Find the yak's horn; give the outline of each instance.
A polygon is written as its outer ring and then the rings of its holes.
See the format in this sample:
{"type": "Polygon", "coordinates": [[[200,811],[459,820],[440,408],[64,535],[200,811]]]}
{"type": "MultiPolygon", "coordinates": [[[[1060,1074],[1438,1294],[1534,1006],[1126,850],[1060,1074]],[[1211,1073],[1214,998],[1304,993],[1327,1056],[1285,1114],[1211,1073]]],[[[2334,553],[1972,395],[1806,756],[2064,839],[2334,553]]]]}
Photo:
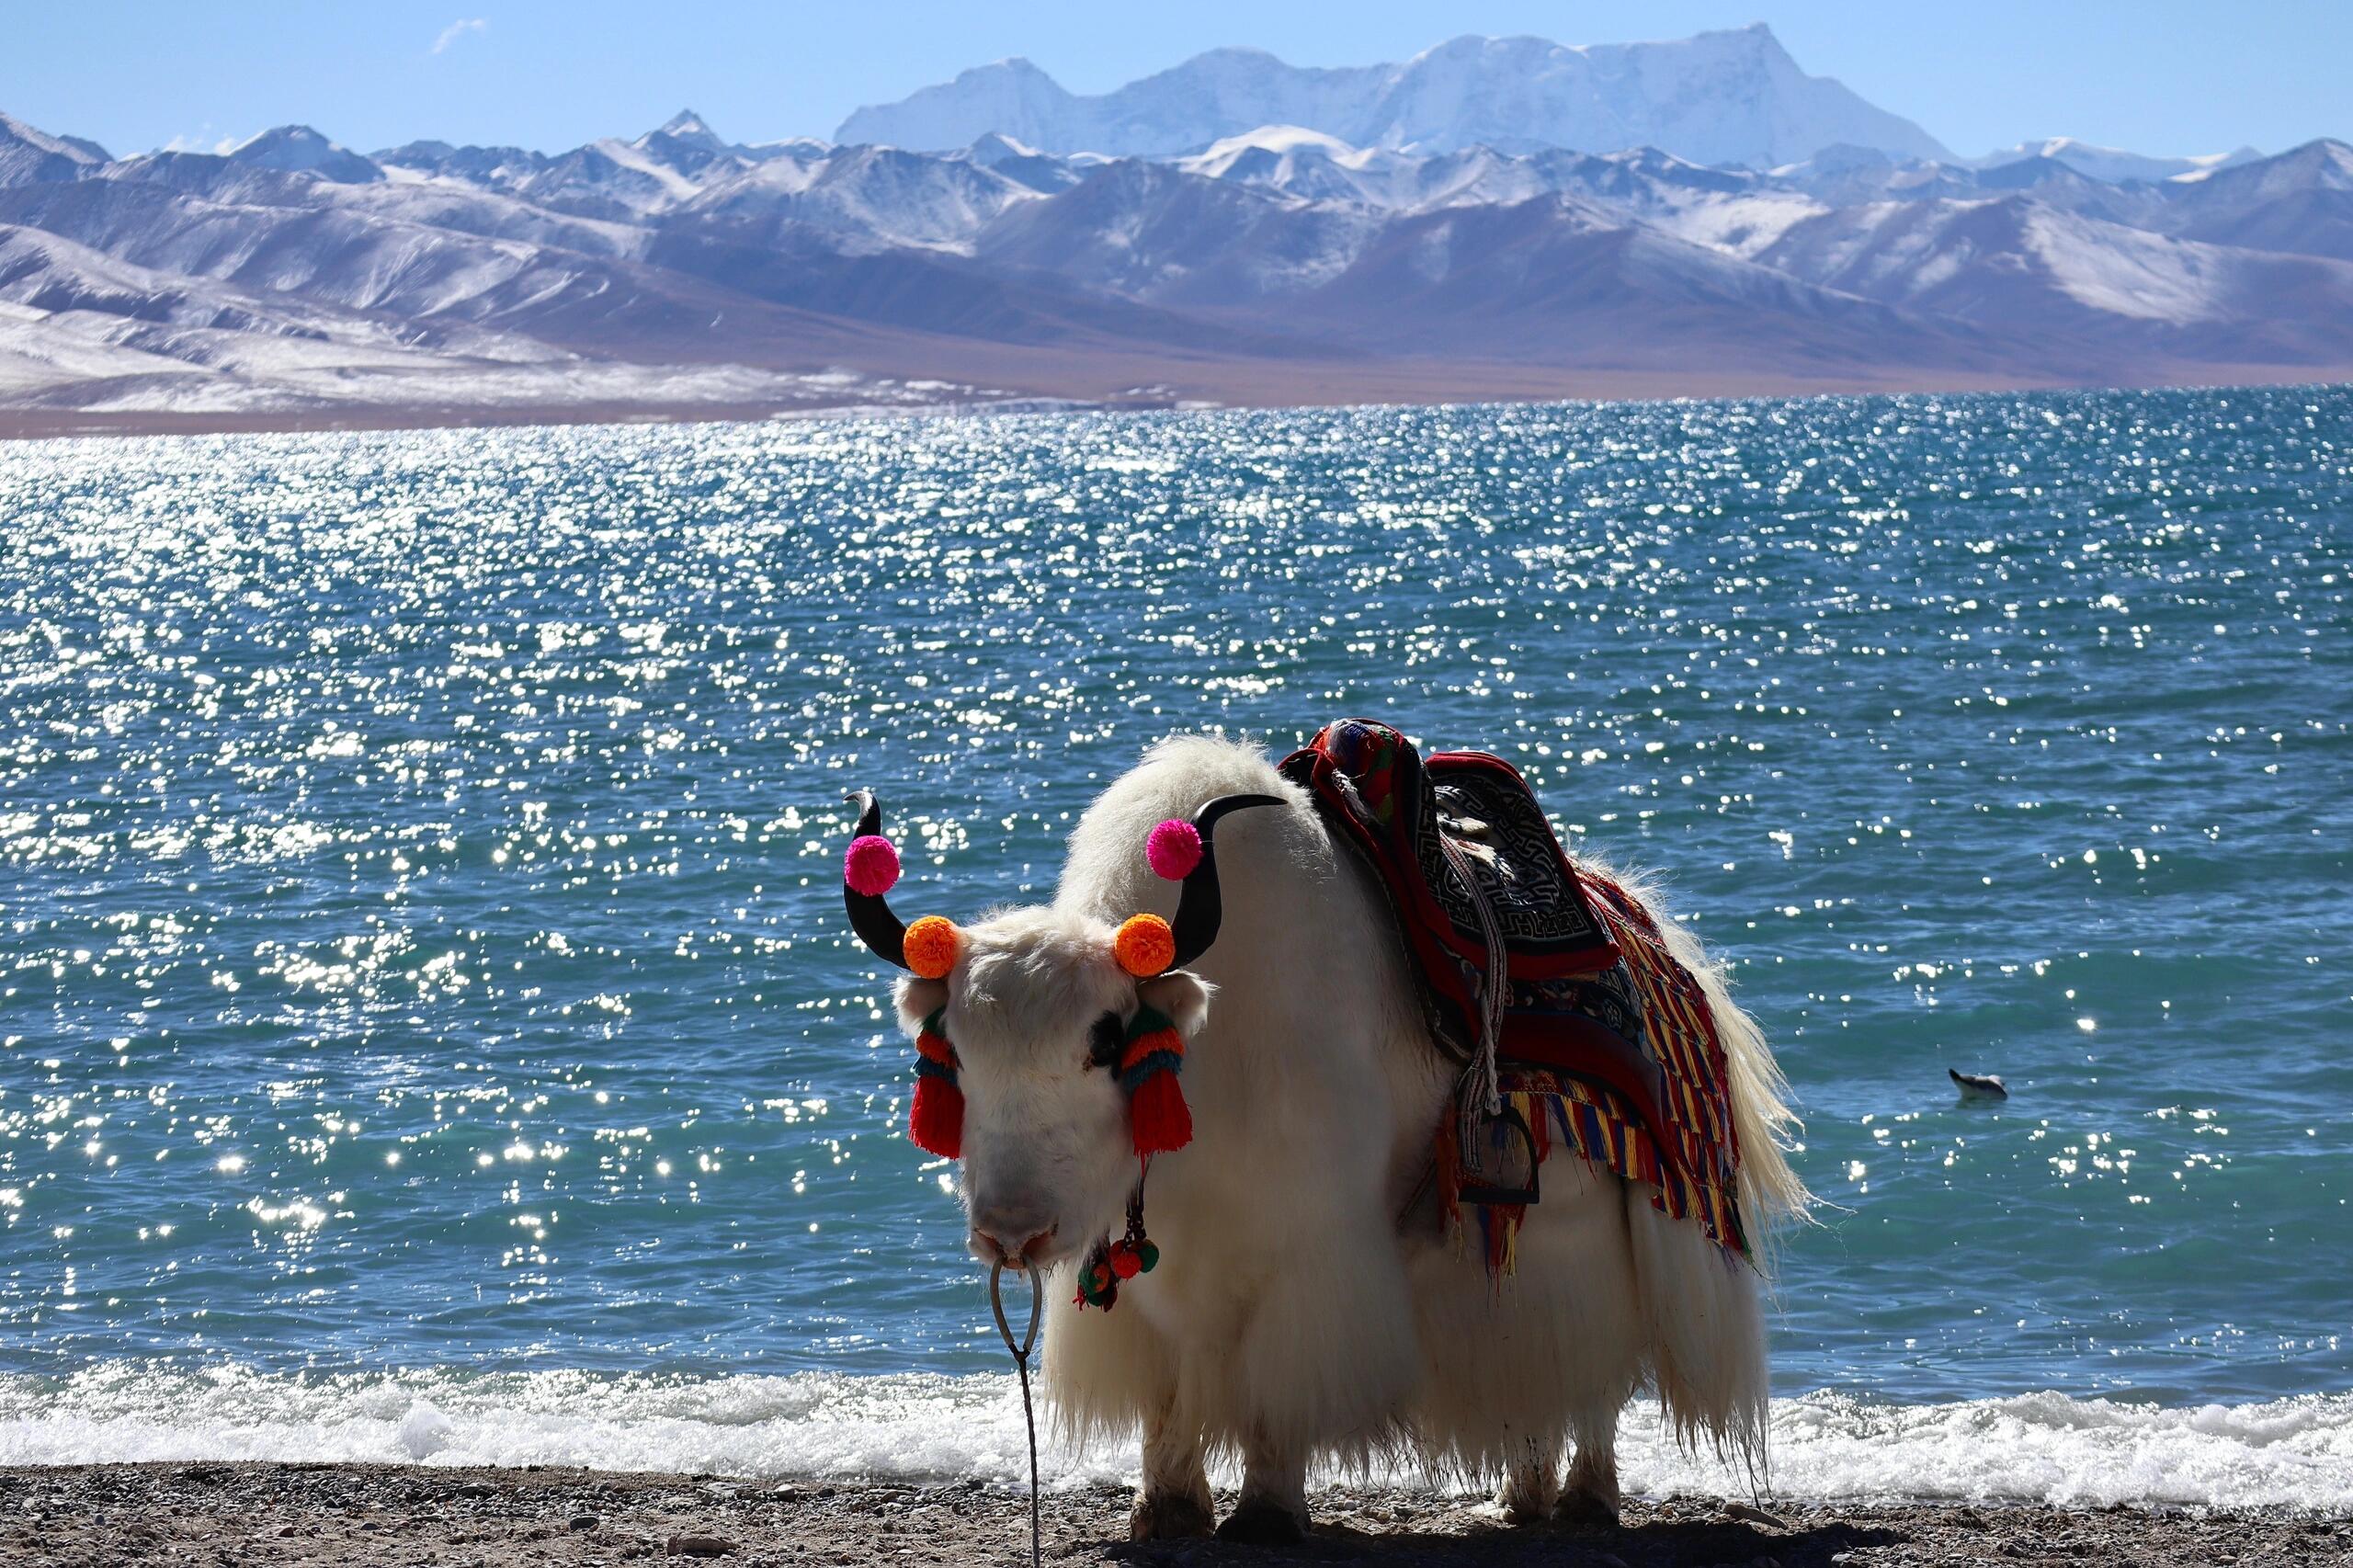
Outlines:
{"type": "Polygon", "coordinates": [[[1234,810],[1285,803],[1282,797],[1262,794],[1235,794],[1211,800],[1199,809],[1192,819],[1199,836],[1199,861],[1184,879],[1178,908],[1172,923],[1176,951],[1171,968],[1184,968],[1199,959],[1214,943],[1222,920],[1222,903],[1212,835],[1217,821],[1234,810]]]}
{"type": "MultiPolygon", "coordinates": [[[[844,888],[846,906],[850,923],[860,939],[879,957],[902,969],[909,967],[904,955],[905,926],[892,914],[883,894],[862,892],[846,878],[844,888]]],[[[860,813],[855,830],[856,839],[881,836],[881,811],[878,798],[870,790],[851,791],[845,800],[858,802],[860,813]]],[[[890,858],[894,876],[895,856],[890,858]]]]}

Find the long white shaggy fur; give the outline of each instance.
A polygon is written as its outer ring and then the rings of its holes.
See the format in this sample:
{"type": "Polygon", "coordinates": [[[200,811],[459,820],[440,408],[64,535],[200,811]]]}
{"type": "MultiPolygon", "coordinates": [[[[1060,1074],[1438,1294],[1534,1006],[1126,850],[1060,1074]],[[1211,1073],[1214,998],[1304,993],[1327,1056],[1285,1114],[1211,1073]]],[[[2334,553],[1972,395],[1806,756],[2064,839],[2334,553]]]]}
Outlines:
{"type": "MultiPolygon", "coordinates": [[[[1618,1498],[1613,1439],[1620,1408],[1642,1386],[1655,1389],[1678,1436],[1755,1460],[1761,1445],[1768,1383],[1759,1273],[1652,1207],[1648,1190],[1556,1153],[1520,1236],[1517,1274],[1497,1284],[1424,1212],[1407,1216],[1454,1074],[1430,1043],[1383,897],[1298,790],[1255,751],[1219,739],[1183,736],[1163,743],[1103,794],[1078,824],[1051,909],[1012,912],[968,929],[963,960],[947,983],[903,982],[900,1009],[910,1024],[943,996],[968,1086],[965,1177],[976,1229],[1056,1233],[1045,1384],[1063,1430],[1079,1440],[1138,1431],[1145,1437],[1138,1533],[1201,1528],[1209,1518],[1205,1457],[1227,1451],[1245,1461],[1244,1500],[1304,1518],[1308,1464],[1405,1448],[1439,1470],[1496,1478],[1514,1513],[1540,1512],[1560,1492],[1559,1460],[1574,1451],[1563,1507],[1611,1513],[1618,1498]],[[1153,825],[1236,791],[1279,794],[1288,804],[1232,814],[1216,832],[1225,919],[1195,985],[1176,975],[1145,985],[1192,1033],[1182,1080],[1197,1130],[1192,1145],[1153,1163],[1147,1220],[1163,1261],[1108,1313],[1072,1307],[1069,1267],[1096,1236],[1116,1233],[1134,1164],[1108,1075],[1075,1070],[1086,1026],[1131,983],[1108,961],[1110,928],[1135,912],[1174,913],[1177,889],[1150,873],[1141,849],[1153,825]]],[[[1722,971],[1637,884],[1677,954],[1702,979],[1731,1062],[1745,1216],[1757,1235],[1807,1201],[1780,1146],[1791,1119],[1764,1038],[1730,998],[1722,971]]]]}

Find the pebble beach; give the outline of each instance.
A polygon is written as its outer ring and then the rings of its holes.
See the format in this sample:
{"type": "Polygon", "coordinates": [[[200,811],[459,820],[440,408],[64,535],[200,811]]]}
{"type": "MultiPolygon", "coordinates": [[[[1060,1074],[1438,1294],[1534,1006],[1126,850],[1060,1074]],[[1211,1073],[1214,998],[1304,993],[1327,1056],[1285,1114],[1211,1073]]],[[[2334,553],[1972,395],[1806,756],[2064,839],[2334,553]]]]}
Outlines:
{"type": "MultiPolygon", "coordinates": [[[[651,1561],[912,1567],[1027,1562],[1027,1495],[995,1485],[774,1484],[676,1474],[327,1464],[199,1463],[0,1469],[0,1568],[186,1563],[286,1568],[576,1568],[651,1561]]],[[[2111,1565],[2318,1565],[2353,1563],[2353,1519],[2313,1514],[2120,1506],[2082,1511],[2042,1505],[1666,1500],[1630,1502],[1619,1529],[1510,1528],[1483,1499],[1383,1489],[1331,1489],[1315,1496],[1315,1530],[1297,1548],[1257,1548],[1205,1540],[1129,1543],[1125,1491],[1099,1486],[1048,1498],[1042,1558],[1048,1562],[1216,1565],[1258,1568],[1346,1562],[1665,1568],[1870,1568],[2000,1562],[2111,1565]]]]}

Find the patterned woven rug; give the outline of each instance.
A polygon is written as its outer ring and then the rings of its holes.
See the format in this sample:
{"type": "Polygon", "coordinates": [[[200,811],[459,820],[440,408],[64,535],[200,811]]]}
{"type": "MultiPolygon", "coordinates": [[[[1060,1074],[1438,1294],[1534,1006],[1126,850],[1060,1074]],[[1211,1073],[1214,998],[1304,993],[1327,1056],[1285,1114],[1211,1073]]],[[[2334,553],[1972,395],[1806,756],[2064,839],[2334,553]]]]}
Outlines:
{"type": "Polygon", "coordinates": [[[1526,1202],[1539,1186],[1537,1170],[1556,1146],[1652,1190],[1654,1206],[1745,1256],[1750,1245],[1736,1203],[1739,1152],[1729,1107],[1726,1056],[1699,980],[1671,955],[1654,922],[1623,889],[1568,860],[1525,779],[1505,761],[1482,752],[1438,752],[1424,760],[1401,733],[1371,720],[1332,723],[1280,767],[1309,791],[1337,836],[1357,850],[1385,891],[1435,1040],[1457,1061],[1471,1062],[1481,1039],[1492,952],[1503,955],[1495,1074],[1506,1114],[1483,1123],[1447,1114],[1434,1136],[1434,1176],[1441,1211],[1454,1226],[1473,1208],[1490,1270],[1509,1273],[1526,1202]],[[1483,1173],[1518,1164],[1524,1194],[1504,1194],[1483,1173]],[[1461,1125],[1484,1146],[1464,1151],[1461,1125]]]}

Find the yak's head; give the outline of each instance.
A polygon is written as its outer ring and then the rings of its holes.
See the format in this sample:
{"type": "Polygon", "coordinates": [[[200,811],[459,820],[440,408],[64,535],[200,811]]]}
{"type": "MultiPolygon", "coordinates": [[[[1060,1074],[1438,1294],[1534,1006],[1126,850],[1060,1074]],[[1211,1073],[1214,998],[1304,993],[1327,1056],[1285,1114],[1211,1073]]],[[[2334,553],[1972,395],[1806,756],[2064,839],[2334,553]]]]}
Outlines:
{"type": "Polygon", "coordinates": [[[1021,908],[962,928],[935,915],[903,926],[882,896],[897,879],[897,856],[881,834],[881,806],[868,794],[845,868],[846,898],[853,927],[876,954],[911,972],[896,985],[896,1010],[919,1051],[909,1134],[921,1148],[961,1160],[972,1251],[983,1261],[1050,1265],[1086,1253],[1118,1224],[1139,1176],[1139,1157],[1182,1147],[1192,1131],[1177,1079],[1186,1042],[1206,1017],[1211,988],[1186,969],[1214,941],[1221,915],[1212,836],[1217,819],[1241,806],[1279,803],[1271,796],[1228,796],[1208,802],[1190,822],[1164,823],[1142,846],[1154,870],[1184,884],[1174,921],[1140,914],[1119,926],[1051,908],[1021,908]]]}

